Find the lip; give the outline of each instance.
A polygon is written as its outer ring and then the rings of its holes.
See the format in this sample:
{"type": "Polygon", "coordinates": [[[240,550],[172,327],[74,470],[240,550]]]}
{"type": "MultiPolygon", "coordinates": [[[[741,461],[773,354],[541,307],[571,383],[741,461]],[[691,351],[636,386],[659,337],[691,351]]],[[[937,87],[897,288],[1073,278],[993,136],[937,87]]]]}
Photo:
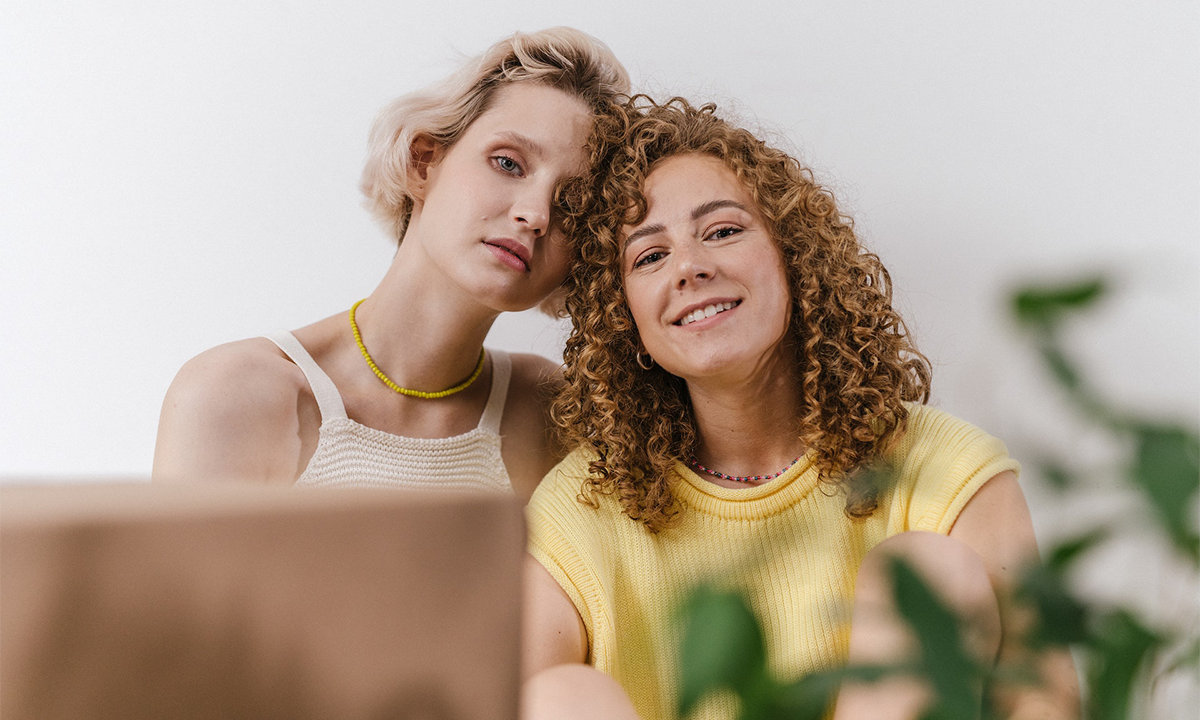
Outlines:
{"type": "Polygon", "coordinates": [[[704,322],[704,320],[710,320],[733,310],[740,306],[742,299],[735,297],[718,297],[707,299],[690,305],[679,312],[671,324],[678,327],[683,327],[681,324],[684,318],[694,311],[702,309],[710,305],[717,305],[725,303],[733,303],[734,307],[729,310],[720,312],[713,316],[690,324],[685,327],[690,327],[704,322]]]}
{"type": "Polygon", "coordinates": [[[531,250],[513,238],[500,237],[502,238],[489,238],[483,242],[501,262],[514,269],[524,272],[530,271],[531,250]]]}

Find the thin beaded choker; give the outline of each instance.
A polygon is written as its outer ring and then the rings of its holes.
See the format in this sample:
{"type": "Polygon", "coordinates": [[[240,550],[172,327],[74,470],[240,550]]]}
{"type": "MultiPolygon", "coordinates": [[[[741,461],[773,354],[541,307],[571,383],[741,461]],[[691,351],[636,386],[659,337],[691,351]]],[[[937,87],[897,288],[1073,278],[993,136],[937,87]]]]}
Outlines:
{"type": "Polygon", "coordinates": [[[472,374],[464,381],[452,387],[442,391],[430,392],[409,389],[397,385],[380,370],[369,354],[362,340],[360,331],[356,322],[356,311],[359,305],[364,302],[365,298],[353,304],[349,314],[349,321],[355,341],[368,365],[379,379],[388,387],[395,392],[403,395],[425,399],[439,399],[467,389],[480,375],[484,366],[485,350],[481,349],[479,360],[472,374]]]}
{"type": "Polygon", "coordinates": [[[797,457],[781,470],[771,475],[734,476],[719,472],[708,468],[703,465],[694,457],[687,461],[687,464],[693,468],[707,474],[727,480],[742,483],[747,483],[759,481],[767,481],[772,480],[782,475],[797,463],[804,456],[802,455],[797,457]]]}

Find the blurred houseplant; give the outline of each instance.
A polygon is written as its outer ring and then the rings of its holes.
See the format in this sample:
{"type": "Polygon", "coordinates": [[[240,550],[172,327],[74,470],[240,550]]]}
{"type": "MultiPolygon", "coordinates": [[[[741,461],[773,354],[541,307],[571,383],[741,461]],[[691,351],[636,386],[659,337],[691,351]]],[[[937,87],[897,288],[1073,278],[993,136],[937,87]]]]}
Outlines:
{"type": "MultiPolygon", "coordinates": [[[[924,676],[936,695],[924,718],[949,720],[975,716],[980,703],[973,690],[979,680],[1032,678],[1031,668],[1012,667],[982,668],[965,652],[955,618],[910,568],[897,561],[892,567],[896,604],[920,643],[921,659],[911,665],[887,667],[850,667],[809,675],[792,682],[779,681],[767,669],[762,628],[741,594],[707,585],[696,589],[681,611],[684,623],[679,708],[684,718],[708,692],[730,690],[741,699],[741,720],[818,719],[825,714],[842,680],[852,677],[873,680],[894,672],[924,676]]],[[[1200,641],[1194,621],[1188,628],[1158,627],[1132,608],[1104,606],[1077,595],[1069,586],[1068,575],[1094,548],[1122,531],[1122,527],[1098,526],[1047,548],[1043,565],[1028,570],[1018,593],[1038,611],[1026,641],[1033,647],[1070,646],[1082,669],[1085,714],[1091,720],[1129,720],[1142,717],[1138,700],[1146,697],[1159,675],[1196,671],[1200,664],[1200,641]]],[[[1011,310],[1069,404],[1084,418],[1106,432],[1117,447],[1128,448],[1121,479],[1144,499],[1143,513],[1193,572],[1200,568],[1200,541],[1195,524],[1197,494],[1200,489],[1200,439],[1195,428],[1124,412],[1108,403],[1085,379],[1064,347],[1064,328],[1074,314],[1093,306],[1106,292],[1103,279],[1090,279],[1060,287],[1026,287],[1012,294],[1011,310]]],[[[1039,460],[1045,478],[1060,489],[1079,485],[1080,479],[1068,457],[1039,460]]],[[[985,706],[981,717],[993,717],[985,706]]]]}

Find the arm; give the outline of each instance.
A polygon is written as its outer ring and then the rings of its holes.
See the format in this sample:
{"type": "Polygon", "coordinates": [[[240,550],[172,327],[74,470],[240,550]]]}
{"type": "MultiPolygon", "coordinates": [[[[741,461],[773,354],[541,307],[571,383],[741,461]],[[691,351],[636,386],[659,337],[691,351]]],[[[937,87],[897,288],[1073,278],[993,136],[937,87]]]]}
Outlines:
{"type": "Polygon", "coordinates": [[[609,676],[586,664],[587,652],[586,630],[579,613],[570,599],[550,573],[532,556],[526,556],[524,572],[525,598],[522,669],[524,681],[521,704],[522,720],[548,718],[584,720],[637,720],[636,712],[619,684],[609,676]]]}
{"type": "MultiPolygon", "coordinates": [[[[994,662],[1001,640],[1001,620],[997,597],[980,556],[962,542],[934,532],[910,531],[893,535],[871,549],[862,560],[856,579],[847,661],[852,666],[907,664],[918,658],[920,651],[918,640],[896,605],[891,564],[897,558],[913,570],[960,620],[966,652],[983,665],[994,662]]],[[[933,698],[933,690],[926,678],[899,673],[874,682],[846,681],[838,692],[834,720],[912,720],[923,716],[933,698]]],[[[978,682],[970,691],[980,697],[984,687],[978,682]]],[[[980,717],[977,713],[962,720],[980,717]]]]}
{"type": "MultiPolygon", "coordinates": [[[[889,564],[891,558],[902,558],[961,619],[968,651],[982,662],[1009,664],[1031,660],[1042,675],[1041,687],[989,687],[1000,717],[1016,720],[1061,720],[1078,717],[1078,695],[1073,664],[1068,653],[1045,653],[1036,657],[1022,644],[1021,635],[1028,622],[1028,612],[1011,601],[1023,568],[1038,558],[1031,519],[1015,475],[1004,471],[984,484],[963,509],[947,537],[931,532],[904,532],[884,540],[864,557],[857,576],[849,645],[850,665],[887,664],[909,660],[917,648],[915,637],[895,607],[889,564]]],[[[908,720],[919,716],[931,699],[928,683],[908,676],[896,676],[874,683],[847,683],[839,692],[834,720],[908,720]]]]}
{"type": "Polygon", "coordinates": [[[556,434],[549,413],[549,405],[562,381],[560,367],[544,357],[527,354],[512,354],[513,370],[501,428],[503,459],[515,492],[523,501],[528,502],[540,481],[565,455],[565,450],[555,442],[556,434]]]}
{"type": "Polygon", "coordinates": [[[997,662],[1003,664],[1032,662],[1041,676],[1041,685],[992,688],[1001,717],[1024,720],[1038,718],[1077,718],[1079,714],[1079,688],[1074,663],[1066,649],[1036,653],[1024,645],[1021,637],[1030,622],[1030,609],[1013,603],[1013,595],[1025,567],[1040,560],[1029,509],[1014,472],[1004,472],[989,480],[972,498],[961,512],[950,533],[950,537],[970,547],[982,561],[1000,604],[1002,633],[997,662]]]}
{"type": "Polygon", "coordinates": [[[168,390],[161,412],[152,473],[154,482],[205,482],[230,480],[263,483],[291,483],[312,452],[316,431],[302,432],[302,425],[319,426],[319,414],[299,368],[256,339],[220,346],[199,355],[184,365],[168,390]]]}

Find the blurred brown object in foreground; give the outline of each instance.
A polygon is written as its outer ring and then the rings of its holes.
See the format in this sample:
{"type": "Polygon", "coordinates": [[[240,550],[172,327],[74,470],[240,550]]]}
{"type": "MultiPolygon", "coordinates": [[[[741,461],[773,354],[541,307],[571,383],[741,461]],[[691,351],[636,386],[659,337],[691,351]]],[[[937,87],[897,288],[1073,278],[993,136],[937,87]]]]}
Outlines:
{"type": "Polygon", "coordinates": [[[517,709],[520,564],[524,549],[523,519],[516,499],[371,491],[321,491],[212,485],[180,487],[132,484],[0,489],[0,716],[5,720],[115,718],[311,718],[368,719],[515,718],[517,709]]]}

